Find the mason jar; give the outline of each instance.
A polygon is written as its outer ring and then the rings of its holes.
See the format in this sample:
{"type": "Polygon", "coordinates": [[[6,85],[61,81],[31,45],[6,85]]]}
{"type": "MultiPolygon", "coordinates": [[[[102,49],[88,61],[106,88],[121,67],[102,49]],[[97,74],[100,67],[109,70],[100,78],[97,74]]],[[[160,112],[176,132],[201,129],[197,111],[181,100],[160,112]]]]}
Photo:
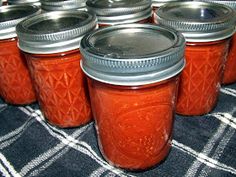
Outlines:
{"type": "Polygon", "coordinates": [[[171,147],[174,118],[175,103],[178,84],[179,76],[185,64],[184,57],[184,51],[185,41],[182,35],[171,29],[159,26],[155,26],[150,24],[124,24],[103,28],[86,35],[81,42],[81,52],[83,56],[81,63],[82,69],[87,76],[92,109],[96,125],[99,147],[102,154],[107,161],[112,165],[130,170],[142,170],[153,166],[161,162],[167,155],[171,147]]]}
{"type": "Polygon", "coordinates": [[[91,0],[86,1],[87,8],[90,12],[91,11],[96,14],[96,15],[98,19],[98,24],[100,27],[105,26],[109,26],[118,24],[137,23],[150,23],[152,22],[151,13],[152,15],[151,4],[151,0],[128,0],[130,1],[124,0],[115,1],[105,0],[101,0],[97,1],[91,0]]]}
{"type": "Polygon", "coordinates": [[[223,75],[223,70],[225,63],[230,39],[235,30],[235,11],[229,7],[219,4],[200,2],[177,2],[175,3],[167,4],[161,7],[156,11],[157,15],[157,20],[159,23],[175,29],[182,33],[187,41],[185,54],[186,60],[186,66],[182,73],[180,81],[179,94],[177,101],[177,105],[176,112],[185,115],[202,115],[208,113],[213,109],[217,102],[218,95],[223,75]]]}
{"type": "Polygon", "coordinates": [[[52,124],[63,128],[79,126],[89,122],[91,119],[91,112],[87,88],[86,80],[80,66],[81,55],[80,52],[80,40],[85,34],[95,29],[97,24],[95,15],[89,13],[84,11],[57,11],[46,13],[32,17],[21,22],[16,28],[19,39],[19,47],[24,53],[27,59],[28,63],[34,83],[40,107],[48,122],[52,124]]]}
{"type": "Polygon", "coordinates": [[[60,11],[77,10],[86,10],[86,0],[41,0],[41,6],[42,10],[46,12],[53,11],[60,11]]]}
{"type": "Polygon", "coordinates": [[[0,95],[7,103],[19,105],[29,104],[36,101],[35,93],[33,87],[28,69],[25,58],[20,51],[17,46],[17,37],[15,27],[19,22],[28,17],[34,14],[39,13],[39,8],[35,6],[23,5],[14,5],[10,6],[4,6],[0,7],[0,49],[1,47],[0,54],[0,95]]]}

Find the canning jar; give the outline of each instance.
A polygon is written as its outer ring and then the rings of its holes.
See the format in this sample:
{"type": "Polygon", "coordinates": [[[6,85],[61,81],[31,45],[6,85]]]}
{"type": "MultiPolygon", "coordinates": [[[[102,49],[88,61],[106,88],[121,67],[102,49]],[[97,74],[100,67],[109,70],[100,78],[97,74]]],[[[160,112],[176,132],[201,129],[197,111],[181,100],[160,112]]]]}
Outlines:
{"type": "Polygon", "coordinates": [[[89,99],[86,87],[86,80],[80,67],[80,63],[81,57],[79,48],[80,46],[80,41],[83,35],[95,29],[97,24],[95,15],[93,15],[84,11],[54,11],[35,16],[21,22],[17,27],[17,33],[19,37],[19,46],[26,56],[36,90],[40,107],[48,122],[54,125],[65,128],[79,126],[88,122],[91,120],[91,113],[89,99]]]}
{"type": "Polygon", "coordinates": [[[128,0],[130,1],[124,0],[115,1],[107,0],[89,0],[86,2],[87,8],[88,10],[94,12],[96,15],[98,19],[98,24],[100,27],[103,26],[107,26],[119,24],[136,23],[150,23],[152,22],[151,13],[152,13],[151,6],[151,1],[149,0],[128,0]]]}
{"type": "Polygon", "coordinates": [[[58,11],[75,10],[86,10],[86,0],[41,0],[41,6],[42,10],[47,12],[52,11],[58,11]]]}
{"type": "Polygon", "coordinates": [[[142,170],[153,166],[157,164],[165,158],[170,150],[171,144],[176,94],[178,83],[179,74],[182,70],[184,66],[184,40],[183,36],[172,29],[148,24],[125,24],[111,26],[95,31],[85,36],[81,42],[81,52],[83,56],[81,64],[82,69],[88,77],[88,83],[92,109],[96,125],[99,147],[104,157],[110,164],[123,168],[131,170],[142,170]]]}
{"type": "Polygon", "coordinates": [[[17,46],[17,36],[15,31],[15,27],[19,22],[28,17],[39,12],[39,8],[35,6],[17,6],[13,5],[11,6],[4,6],[0,7],[0,49],[1,47],[0,54],[0,94],[3,99],[8,103],[13,104],[28,104],[36,101],[35,95],[29,72],[26,63],[25,59],[21,53],[17,46]]]}
{"type": "Polygon", "coordinates": [[[40,6],[41,5],[40,0],[8,0],[8,5],[33,5],[40,6]]]}
{"type": "MultiPolygon", "coordinates": [[[[227,60],[225,66],[224,74],[222,83],[225,84],[230,84],[236,82],[236,48],[236,34],[235,32],[230,42],[228,54],[227,60]]],[[[236,10],[236,1],[232,0],[231,1],[227,0],[208,0],[208,2],[223,4],[228,6],[236,10]]],[[[204,1],[206,0],[202,0],[200,1],[204,1]]]]}
{"type": "Polygon", "coordinates": [[[235,26],[235,12],[229,7],[219,4],[200,2],[177,2],[175,3],[167,4],[161,7],[156,11],[157,15],[157,21],[161,24],[171,27],[183,33],[187,42],[185,54],[186,58],[186,66],[181,76],[176,112],[185,115],[201,115],[210,112],[216,104],[223,74],[223,70],[228,49],[229,39],[233,35],[235,26]]]}

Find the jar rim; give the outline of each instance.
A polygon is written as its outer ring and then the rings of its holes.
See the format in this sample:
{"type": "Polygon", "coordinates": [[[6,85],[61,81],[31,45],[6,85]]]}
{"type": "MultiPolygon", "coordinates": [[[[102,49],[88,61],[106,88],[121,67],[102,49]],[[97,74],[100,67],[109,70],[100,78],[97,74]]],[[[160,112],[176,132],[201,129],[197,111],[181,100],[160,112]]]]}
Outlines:
{"type": "Polygon", "coordinates": [[[195,1],[208,2],[221,4],[226,5],[236,10],[236,1],[234,0],[193,0],[195,1]]]}
{"type": "Polygon", "coordinates": [[[49,0],[51,1],[47,0],[41,0],[41,8],[46,11],[53,11],[62,10],[75,9],[79,9],[85,7],[86,7],[86,2],[85,0],[81,1],[75,0],[49,0]]]}
{"type": "Polygon", "coordinates": [[[185,64],[184,55],[185,41],[183,36],[174,30],[166,27],[148,24],[125,24],[119,25],[111,26],[93,31],[92,33],[85,35],[81,42],[80,51],[83,56],[81,63],[81,67],[85,74],[94,79],[99,81],[116,85],[140,85],[149,84],[167,79],[174,76],[180,72],[181,72],[185,64]]]}
{"type": "Polygon", "coordinates": [[[131,14],[125,14],[113,16],[98,16],[97,14],[98,22],[99,24],[114,25],[119,24],[132,23],[140,21],[148,18],[151,17],[152,13],[152,9],[151,8],[147,8],[140,12],[136,12],[131,14]]]}
{"type": "Polygon", "coordinates": [[[40,13],[40,9],[38,6],[30,5],[12,5],[8,6],[1,6],[0,9],[0,13],[5,14],[1,16],[5,18],[1,19],[0,20],[0,39],[7,39],[12,38],[17,36],[15,28],[17,24],[27,18],[40,13]]]}
{"type": "Polygon", "coordinates": [[[56,53],[75,49],[79,48],[81,38],[88,32],[95,29],[97,26],[97,20],[95,15],[84,11],[78,11],[55,11],[49,12],[34,16],[23,21],[17,25],[16,30],[19,40],[19,48],[24,51],[30,53],[43,54],[56,53]]]}
{"type": "Polygon", "coordinates": [[[138,0],[120,1],[114,1],[110,2],[109,0],[88,0],[86,3],[87,8],[93,12],[98,16],[111,16],[132,14],[135,13],[140,12],[148,8],[151,8],[151,0],[138,0]]]}
{"type": "Polygon", "coordinates": [[[179,0],[152,0],[152,7],[159,7],[168,3],[171,3],[181,1],[179,0]]]}
{"type": "Polygon", "coordinates": [[[26,5],[24,4],[33,5],[40,6],[41,5],[40,0],[8,0],[8,4],[13,5],[26,5]]]}
{"type": "Polygon", "coordinates": [[[205,2],[200,2],[195,1],[191,2],[175,2],[163,5],[156,11],[155,11],[157,18],[158,23],[167,26],[171,27],[181,32],[185,37],[187,41],[194,42],[205,42],[221,40],[229,37],[233,35],[235,31],[236,13],[233,9],[227,6],[220,4],[205,2]]]}

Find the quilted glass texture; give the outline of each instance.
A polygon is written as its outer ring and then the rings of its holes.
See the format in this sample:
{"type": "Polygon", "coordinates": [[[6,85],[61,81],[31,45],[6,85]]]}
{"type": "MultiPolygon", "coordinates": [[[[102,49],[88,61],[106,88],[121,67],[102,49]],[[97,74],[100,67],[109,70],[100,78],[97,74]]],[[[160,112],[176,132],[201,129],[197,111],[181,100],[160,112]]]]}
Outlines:
{"type": "Polygon", "coordinates": [[[31,73],[35,86],[37,94],[40,107],[42,111],[49,123],[63,128],[74,127],[82,125],[88,123],[91,119],[91,112],[87,88],[86,81],[85,77],[80,67],[81,54],[79,50],[74,50],[63,53],[43,55],[31,54],[26,54],[26,55],[31,73]]]}
{"type": "Polygon", "coordinates": [[[112,165],[130,170],[141,170],[149,168],[161,162],[167,156],[171,146],[175,104],[179,77],[177,76],[166,81],[146,86],[116,86],[102,83],[92,79],[88,79],[91,102],[93,112],[96,123],[96,127],[99,145],[99,147],[105,159],[112,165]]]}
{"type": "Polygon", "coordinates": [[[3,40],[0,41],[0,46],[1,50],[0,51],[0,94],[1,96],[7,103],[19,105],[29,104],[37,100],[35,94],[31,80],[29,71],[27,65],[26,61],[23,55],[20,51],[17,46],[17,41],[16,37],[11,39],[3,40]]]}
{"type": "Polygon", "coordinates": [[[216,105],[219,92],[223,75],[223,70],[225,63],[228,50],[229,43],[229,39],[225,39],[220,41],[204,43],[187,43],[186,50],[185,49],[186,66],[183,71],[180,78],[180,82],[179,91],[178,95],[177,102],[176,112],[183,115],[202,115],[207,113],[211,111],[214,107],[216,105]]]}

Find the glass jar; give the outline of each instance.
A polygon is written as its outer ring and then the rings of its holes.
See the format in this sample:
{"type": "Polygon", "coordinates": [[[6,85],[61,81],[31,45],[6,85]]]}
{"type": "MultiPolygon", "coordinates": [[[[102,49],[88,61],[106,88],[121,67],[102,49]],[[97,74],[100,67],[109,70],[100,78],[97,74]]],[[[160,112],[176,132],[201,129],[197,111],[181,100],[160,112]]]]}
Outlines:
{"type": "Polygon", "coordinates": [[[86,7],[86,0],[41,0],[41,6],[42,10],[47,12],[52,11],[59,11],[76,10],[87,10],[86,7]]]}
{"type": "Polygon", "coordinates": [[[160,7],[157,12],[157,19],[159,23],[173,28],[179,31],[184,35],[187,42],[185,54],[187,63],[180,80],[179,95],[177,101],[177,105],[176,112],[185,115],[202,115],[211,111],[216,104],[223,74],[223,70],[228,49],[229,39],[233,35],[235,27],[235,12],[230,8],[224,5],[201,2],[176,2],[160,7]]]}
{"type": "Polygon", "coordinates": [[[40,0],[8,0],[8,5],[35,5],[40,7],[41,5],[40,0]]]}
{"type": "Polygon", "coordinates": [[[80,67],[80,63],[81,57],[79,48],[80,46],[80,41],[83,35],[95,29],[97,24],[95,15],[90,14],[84,11],[54,11],[35,16],[24,21],[17,25],[17,33],[19,37],[19,47],[25,53],[35,86],[40,107],[48,122],[52,124],[63,128],[79,126],[89,122],[91,119],[91,112],[89,100],[86,87],[86,80],[80,67]]]}
{"type": "Polygon", "coordinates": [[[16,6],[4,6],[0,7],[0,49],[1,47],[0,54],[0,95],[7,103],[20,105],[23,104],[28,104],[36,101],[35,94],[28,69],[25,59],[21,53],[17,46],[17,36],[15,31],[15,27],[19,22],[28,17],[34,14],[39,13],[39,8],[34,6],[16,6]]]}
{"type": "Polygon", "coordinates": [[[100,27],[105,26],[109,26],[118,24],[137,23],[150,23],[152,22],[151,13],[151,1],[149,0],[128,0],[130,1],[124,0],[115,1],[105,0],[89,0],[86,2],[87,8],[88,10],[94,12],[96,15],[98,19],[98,24],[100,27]]]}
{"type": "MultiPolygon", "coordinates": [[[[224,74],[222,83],[225,84],[230,84],[236,82],[236,68],[235,70],[236,64],[236,34],[235,32],[230,42],[229,50],[226,63],[225,66],[224,74]]],[[[209,2],[223,4],[228,6],[236,10],[236,1],[232,0],[231,1],[227,0],[207,0],[209,2]]],[[[201,0],[201,1],[205,1],[206,0],[201,0]]]]}
{"type": "Polygon", "coordinates": [[[104,157],[110,164],[123,168],[131,170],[141,170],[146,169],[155,165],[162,161],[167,155],[171,147],[172,132],[174,119],[174,113],[179,74],[182,70],[185,63],[183,58],[185,42],[183,36],[172,29],[146,24],[126,24],[124,25],[118,25],[102,28],[84,37],[81,42],[81,52],[83,56],[81,64],[82,69],[88,77],[88,83],[92,109],[96,125],[99,147],[104,157]]]}

